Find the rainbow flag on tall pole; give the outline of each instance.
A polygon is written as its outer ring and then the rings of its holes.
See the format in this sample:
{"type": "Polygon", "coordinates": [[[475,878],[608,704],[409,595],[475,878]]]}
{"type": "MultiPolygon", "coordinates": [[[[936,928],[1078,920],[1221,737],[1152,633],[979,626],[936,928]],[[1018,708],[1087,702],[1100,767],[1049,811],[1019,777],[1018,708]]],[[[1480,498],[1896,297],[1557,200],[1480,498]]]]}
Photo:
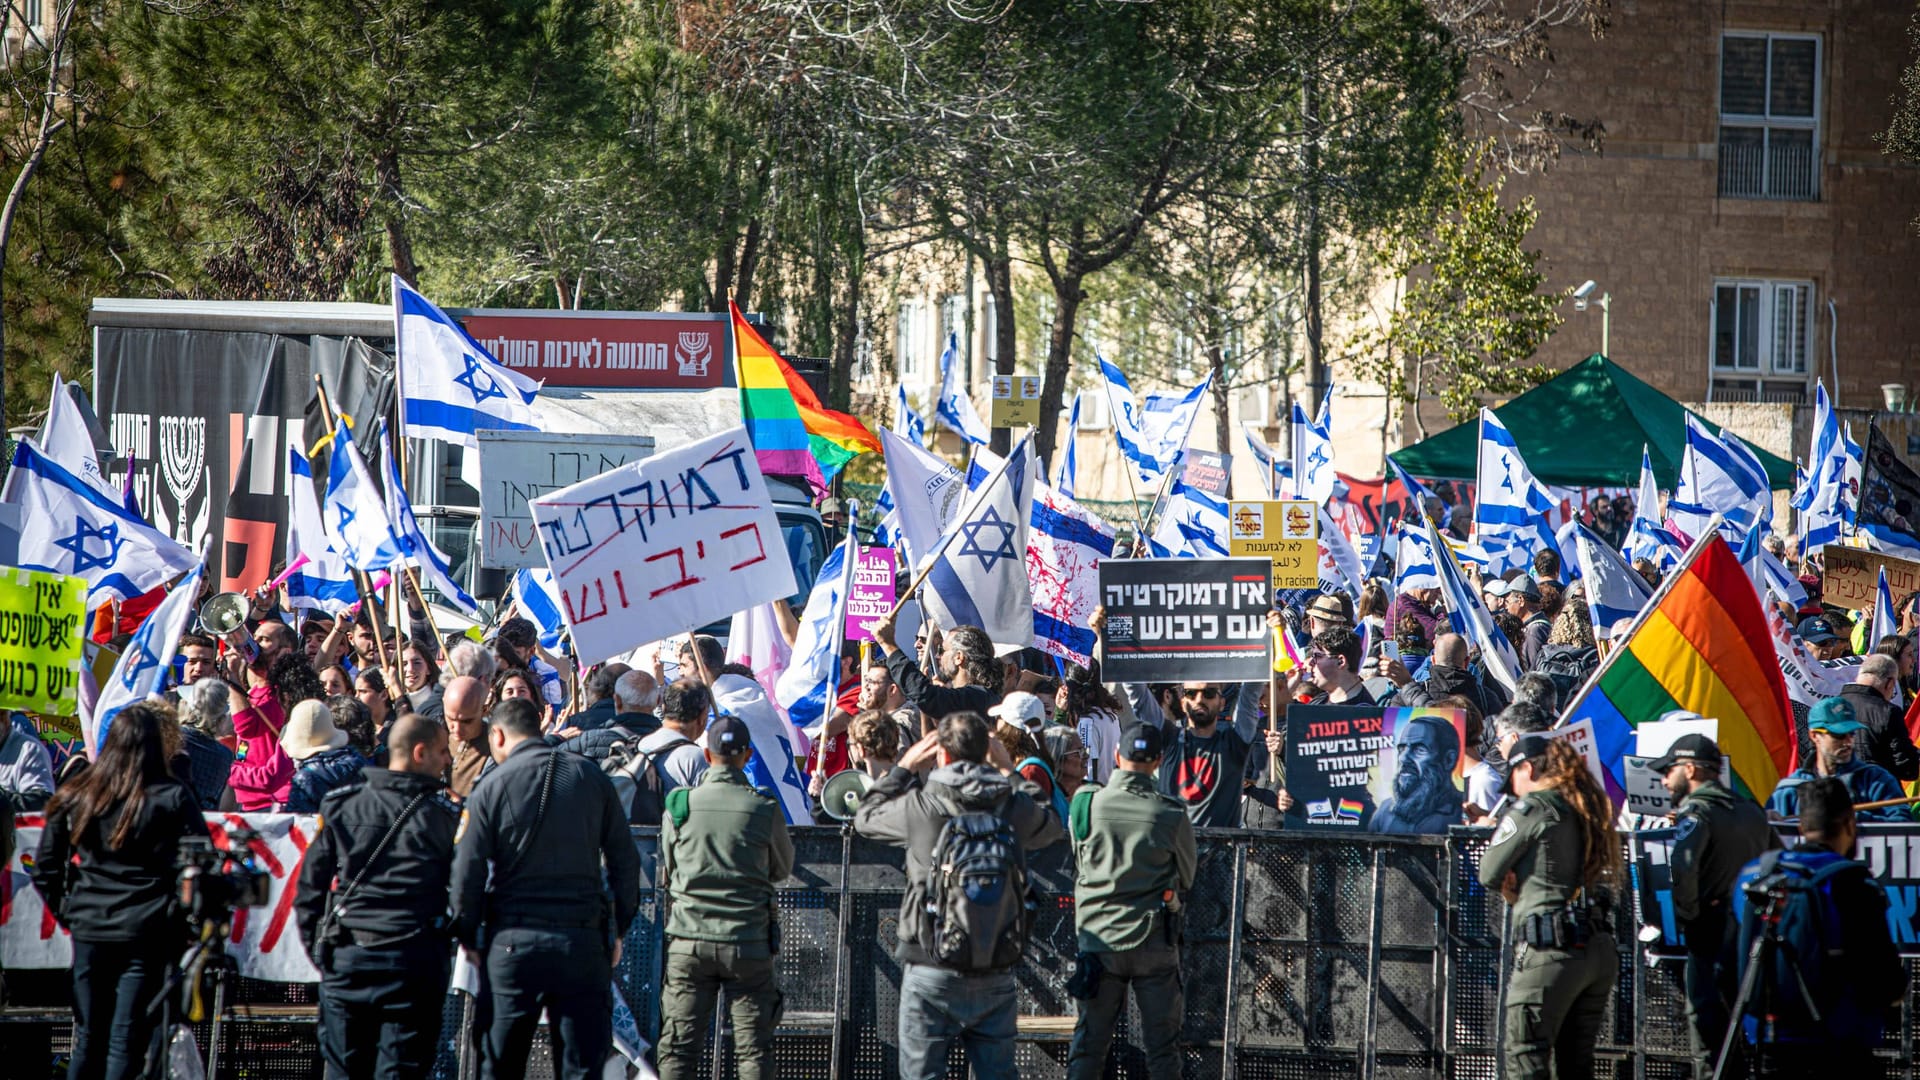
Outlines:
{"type": "Polygon", "coordinates": [[[743,417],[763,473],[805,477],[816,492],[822,492],[844,465],[861,452],[880,453],[879,440],[861,421],[849,415],[824,408],[814,391],[746,320],[736,304],[729,301],[743,417]]]}
{"type": "Polygon", "coordinates": [[[1731,760],[1737,785],[1763,801],[1782,778],[1797,767],[1797,748],[1789,699],[1761,605],[1734,551],[1709,527],[1644,608],[1624,640],[1617,645],[1563,712],[1563,724],[1591,718],[1600,760],[1615,782],[1624,784],[1624,755],[1630,752],[1634,728],[1674,710],[1689,710],[1719,721],[1719,746],[1731,760]]]}

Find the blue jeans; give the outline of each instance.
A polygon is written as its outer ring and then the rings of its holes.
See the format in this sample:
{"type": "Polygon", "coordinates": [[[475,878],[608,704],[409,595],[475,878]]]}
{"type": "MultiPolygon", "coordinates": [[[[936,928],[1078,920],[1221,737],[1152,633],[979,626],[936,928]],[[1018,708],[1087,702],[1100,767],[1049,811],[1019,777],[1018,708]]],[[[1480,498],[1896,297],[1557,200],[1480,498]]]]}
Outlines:
{"type": "Polygon", "coordinates": [[[945,1076],[949,1046],[959,1038],[976,1080],[1010,1080],[1019,1076],[1015,1060],[1017,986],[1012,972],[967,975],[930,965],[908,963],[904,967],[900,988],[898,1031],[900,1074],[903,1080],[940,1080],[945,1076]]]}

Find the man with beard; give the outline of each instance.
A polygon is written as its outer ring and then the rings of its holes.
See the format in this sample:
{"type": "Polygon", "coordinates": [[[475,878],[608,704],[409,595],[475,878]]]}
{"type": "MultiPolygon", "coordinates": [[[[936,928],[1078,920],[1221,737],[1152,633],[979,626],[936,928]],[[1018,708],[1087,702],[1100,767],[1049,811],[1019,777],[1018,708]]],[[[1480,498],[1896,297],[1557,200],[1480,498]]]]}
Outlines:
{"type": "Polygon", "coordinates": [[[1367,825],[1370,833],[1420,834],[1444,833],[1449,825],[1462,823],[1462,794],[1452,781],[1460,752],[1458,732],[1448,723],[1436,717],[1415,717],[1394,731],[1396,770],[1392,786],[1393,794],[1381,802],[1367,825]]]}
{"type": "MultiPolygon", "coordinates": [[[[1881,767],[1856,759],[1854,743],[1856,735],[1866,727],[1856,717],[1852,705],[1843,696],[1824,699],[1809,712],[1808,727],[1815,752],[1811,761],[1781,780],[1768,801],[1767,810],[1784,818],[1797,817],[1799,785],[1819,777],[1836,777],[1846,786],[1855,805],[1900,798],[1904,793],[1895,777],[1881,767]]],[[[1903,822],[1912,821],[1907,805],[1859,811],[1861,820],[1903,822]]]]}
{"type": "MultiPolygon", "coordinates": [[[[1684,735],[1648,767],[1660,774],[1676,808],[1676,832],[1669,859],[1674,914],[1688,946],[1685,976],[1686,1010],[1694,1042],[1696,1075],[1709,1075],[1724,1039],[1736,988],[1738,920],[1733,917],[1731,890],[1743,866],[1779,844],[1760,806],[1734,793],[1720,781],[1722,754],[1716,743],[1702,734],[1684,735]]],[[[1742,1073],[1736,1053],[1727,1075],[1742,1073]]]]}
{"type": "Polygon", "coordinates": [[[995,660],[993,643],[979,627],[958,627],[942,635],[935,668],[945,685],[933,682],[898,645],[895,638],[897,611],[872,626],[873,638],[884,654],[887,672],[907,703],[917,709],[934,724],[955,711],[984,714],[1000,701],[1001,666],[995,660]]]}

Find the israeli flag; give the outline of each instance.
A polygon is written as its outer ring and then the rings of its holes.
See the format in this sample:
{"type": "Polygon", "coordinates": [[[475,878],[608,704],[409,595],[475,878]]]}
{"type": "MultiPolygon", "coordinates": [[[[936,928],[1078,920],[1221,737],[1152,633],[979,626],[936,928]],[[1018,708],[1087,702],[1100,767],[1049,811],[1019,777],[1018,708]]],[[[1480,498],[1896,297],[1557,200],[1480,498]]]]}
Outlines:
{"type": "Polygon", "coordinates": [[[1651,597],[1652,593],[1645,580],[1631,569],[1618,553],[1583,525],[1574,522],[1571,531],[1572,545],[1577,553],[1594,635],[1598,639],[1608,639],[1614,622],[1637,615],[1651,597]]]}
{"type": "Polygon", "coordinates": [[[1437,568],[1437,559],[1424,529],[1403,520],[1397,530],[1394,588],[1395,595],[1401,595],[1413,589],[1440,588],[1440,581],[1437,568]]]}
{"type": "Polygon", "coordinates": [[[65,469],[42,453],[29,438],[22,438],[16,446],[10,476],[15,501],[20,507],[19,567],[80,577],[88,583],[87,607],[91,610],[114,600],[124,602],[144,594],[199,565],[201,560],[192,550],[158,530],[127,509],[121,499],[108,494],[65,469]]]}
{"type": "Polygon", "coordinates": [[[1756,524],[1747,534],[1735,555],[1754,586],[1763,606],[1767,604],[1769,593],[1794,605],[1796,609],[1807,603],[1809,598],[1804,587],[1776,556],[1765,549],[1762,542],[1768,530],[1764,526],[1756,524]]]}
{"type": "Polygon", "coordinates": [[[1854,524],[1857,501],[1864,465],[1864,452],[1862,446],[1854,441],[1851,435],[1851,426],[1849,421],[1842,425],[1842,444],[1846,459],[1844,475],[1844,490],[1841,494],[1842,513],[1848,525],[1854,524]]]}
{"type": "Polygon", "coordinates": [[[716,708],[721,714],[735,716],[747,725],[755,751],[744,770],[749,781],[754,787],[772,791],[779,801],[788,824],[813,824],[811,801],[801,774],[801,763],[805,742],[789,720],[782,717],[762,687],[752,679],[740,675],[726,674],[714,679],[712,687],[716,708]]]}
{"type": "Polygon", "coordinates": [[[1643,443],[1643,456],[1639,484],[1635,499],[1635,513],[1630,522],[1622,553],[1630,560],[1646,558],[1664,573],[1679,564],[1687,546],[1677,535],[1663,526],[1659,513],[1659,490],[1651,467],[1649,449],[1643,443]]]}
{"type": "Polygon", "coordinates": [[[511,593],[517,610],[536,625],[540,645],[551,653],[561,647],[565,629],[560,595],[550,570],[529,568],[517,571],[511,582],[511,593]]]}
{"type": "Polygon", "coordinates": [[[1054,489],[1069,498],[1073,497],[1076,485],[1077,464],[1076,451],[1076,438],[1079,427],[1081,411],[1081,393],[1075,392],[1067,426],[1066,442],[1054,489]]]}
{"type": "MultiPolygon", "coordinates": [[[[1096,637],[1086,625],[1099,603],[1097,562],[1112,555],[1116,532],[1111,525],[1064,494],[1043,483],[1035,483],[1026,552],[1028,581],[1034,604],[1034,647],[1085,666],[1090,660],[1096,637]]],[[[978,489],[1002,463],[1002,459],[986,450],[977,451],[968,471],[969,490],[978,489]]]]}
{"type": "Polygon", "coordinates": [[[399,475],[392,445],[383,436],[384,482],[385,509],[400,542],[404,557],[415,566],[444,600],[470,617],[477,618],[479,614],[477,603],[451,576],[446,557],[431,542],[419,525],[399,475]]]}
{"type": "Polygon", "coordinates": [[[161,694],[182,634],[194,619],[204,566],[196,560],[187,575],[181,579],[134,633],[94,703],[91,722],[83,725],[83,739],[90,758],[96,756],[115,717],[127,706],[161,694]]]}
{"type": "Polygon", "coordinates": [[[1437,556],[1436,566],[1449,621],[1454,632],[1461,634],[1479,651],[1484,671],[1505,686],[1510,694],[1516,689],[1522,669],[1520,661],[1512,644],[1494,622],[1478,591],[1469,586],[1449,550],[1445,548],[1430,521],[1423,524],[1429,546],[1437,556]]]}
{"type": "Polygon", "coordinates": [[[331,545],[349,567],[363,571],[385,570],[402,559],[405,550],[381,496],[344,420],[337,420],[331,453],[323,511],[323,522],[331,545]]]}
{"type": "Polygon", "coordinates": [[[1847,478],[1851,462],[1848,445],[1823,384],[1817,384],[1812,456],[1792,499],[1792,506],[1800,512],[1800,527],[1808,551],[1839,542],[1843,536],[1843,526],[1851,517],[1850,491],[1847,478]]]}
{"type": "Polygon", "coordinates": [[[1337,588],[1357,598],[1366,582],[1364,566],[1357,551],[1345,533],[1334,522],[1322,504],[1318,509],[1320,561],[1318,578],[1322,592],[1337,588]]]}
{"type": "Polygon", "coordinates": [[[1512,434],[1490,409],[1482,408],[1480,414],[1480,437],[1473,539],[1489,556],[1488,573],[1497,576],[1516,568],[1528,568],[1537,551],[1558,549],[1548,515],[1556,505],[1546,487],[1536,480],[1520,453],[1512,434]]]}
{"type": "Polygon", "coordinates": [[[966,442],[985,446],[990,440],[987,425],[979,415],[971,398],[965,376],[961,369],[957,343],[957,334],[950,332],[940,360],[940,387],[936,407],[936,418],[961,435],[966,442]]]}
{"type": "Polygon", "coordinates": [[[773,696],[797,729],[807,730],[829,718],[838,689],[839,659],[854,560],[850,556],[850,538],[837,545],[824,560],[801,615],[789,662],[773,687],[773,696]]]}
{"type": "Polygon", "coordinates": [[[1212,558],[1228,556],[1228,508],[1225,502],[1185,484],[1183,479],[1176,477],[1162,506],[1150,539],[1150,547],[1156,557],[1179,557],[1212,558]]]}
{"type": "Polygon", "coordinates": [[[1668,507],[1670,517],[1676,527],[1693,538],[1703,536],[1714,513],[1722,516],[1721,535],[1731,545],[1739,545],[1756,524],[1770,524],[1772,499],[1767,476],[1756,455],[1738,437],[1722,428],[1716,436],[1691,414],[1686,415],[1687,438],[1678,487],[1668,507]]]}
{"type": "Polygon", "coordinates": [[[1388,455],[1387,462],[1395,478],[1400,482],[1415,505],[1417,515],[1425,516],[1427,500],[1436,498],[1431,491],[1404,470],[1392,457],[1388,455]]]}
{"type": "Polygon", "coordinates": [[[301,449],[299,438],[289,441],[289,529],[286,549],[295,565],[285,582],[290,604],[295,609],[315,609],[337,615],[360,599],[349,567],[332,549],[325,531],[310,462],[301,449]]]}
{"type": "Polygon", "coordinates": [[[1095,355],[1111,406],[1117,440],[1124,456],[1132,463],[1141,482],[1150,485],[1157,484],[1168,470],[1180,464],[1199,407],[1211,384],[1211,375],[1190,390],[1178,395],[1169,393],[1149,394],[1137,402],[1125,375],[1112,362],[1095,355]]]}
{"type": "Polygon", "coordinates": [[[396,275],[392,279],[403,436],[415,438],[438,439],[477,449],[477,430],[540,430],[532,405],[540,384],[502,365],[451,318],[396,275]]]}
{"type": "Polygon", "coordinates": [[[882,506],[890,501],[893,533],[911,565],[918,568],[925,557],[937,547],[965,499],[967,486],[958,470],[943,459],[887,430],[879,433],[886,469],[882,506]]]}
{"type": "Polygon", "coordinates": [[[1029,433],[968,499],[955,521],[933,549],[922,600],[927,615],[945,631],[962,625],[982,627],[1001,655],[1031,646],[1033,638],[1032,594],[1027,578],[1026,553],[1036,470],[1029,433]]]}
{"type": "Polygon", "coordinates": [[[926,422],[923,416],[913,408],[904,385],[898,385],[896,391],[896,410],[892,430],[917,445],[925,445],[926,422]]]}
{"type": "Polygon", "coordinates": [[[102,494],[138,513],[126,500],[126,493],[110,484],[100,469],[97,450],[83,415],[73,398],[70,385],[57,375],[53,379],[52,394],[48,413],[43,423],[38,446],[47,457],[102,494]]]}
{"type": "Polygon", "coordinates": [[[1265,493],[1271,498],[1277,498],[1293,477],[1291,463],[1277,457],[1273,450],[1266,442],[1259,425],[1250,421],[1242,421],[1243,433],[1248,446],[1255,460],[1261,464],[1265,478],[1265,493]]]}
{"type": "Polygon", "coordinates": [[[1884,562],[1879,569],[1874,610],[1865,647],[1869,651],[1873,649],[1884,639],[1898,634],[1898,623],[1895,606],[1885,568],[1884,562]]]}
{"type": "Polygon", "coordinates": [[[1333,495],[1336,478],[1332,463],[1333,449],[1329,427],[1331,391],[1323,402],[1318,420],[1310,421],[1299,401],[1293,402],[1291,422],[1293,497],[1323,504],[1333,495]]]}

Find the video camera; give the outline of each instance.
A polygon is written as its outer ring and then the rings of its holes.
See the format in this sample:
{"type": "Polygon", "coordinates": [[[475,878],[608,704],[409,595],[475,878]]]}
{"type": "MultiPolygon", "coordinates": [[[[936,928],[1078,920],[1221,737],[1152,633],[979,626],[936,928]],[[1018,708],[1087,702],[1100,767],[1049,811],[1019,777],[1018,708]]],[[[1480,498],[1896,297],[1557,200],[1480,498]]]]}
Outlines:
{"type": "Polygon", "coordinates": [[[259,866],[251,848],[259,835],[247,828],[235,828],[229,831],[230,850],[217,849],[209,839],[195,838],[182,839],[179,852],[176,897],[182,910],[196,927],[209,922],[228,925],[236,908],[265,906],[270,901],[271,875],[259,866]]]}

